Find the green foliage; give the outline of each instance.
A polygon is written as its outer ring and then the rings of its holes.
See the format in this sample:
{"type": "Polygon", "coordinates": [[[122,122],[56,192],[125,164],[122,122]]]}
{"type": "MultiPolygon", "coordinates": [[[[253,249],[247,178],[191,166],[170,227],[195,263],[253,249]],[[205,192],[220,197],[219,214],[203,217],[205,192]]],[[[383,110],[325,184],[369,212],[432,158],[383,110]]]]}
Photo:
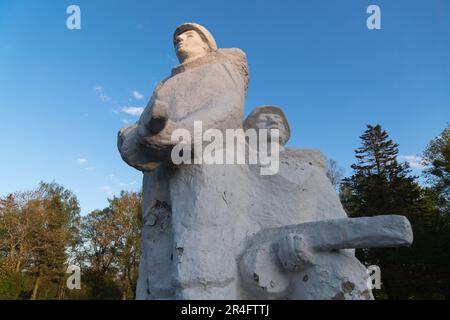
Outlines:
{"type": "Polygon", "coordinates": [[[72,192],[54,182],[50,183],[41,182],[35,190],[27,192],[19,192],[0,199],[0,299],[133,299],[137,281],[140,253],[141,203],[141,194],[133,192],[122,192],[120,196],[109,200],[109,206],[101,210],[96,210],[81,219],[78,200],[72,192]],[[75,264],[81,267],[82,290],[68,290],[65,285],[69,275],[65,272],[69,264],[75,264]]]}
{"type": "Polygon", "coordinates": [[[83,283],[85,284],[85,299],[94,300],[118,300],[122,299],[122,291],[115,278],[114,279],[114,274],[108,273],[102,273],[92,269],[88,269],[87,271],[82,274],[83,283]]]}
{"type": "Polygon", "coordinates": [[[439,136],[432,140],[425,150],[423,157],[424,163],[428,165],[428,168],[425,172],[426,177],[428,178],[428,182],[432,185],[432,189],[435,193],[436,198],[440,209],[443,214],[450,215],[450,135],[450,125],[448,125],[439,136]]]}
{"type": "Polygon", "coordinates": [[[349,215],[354,217],[393,214],[405,215],[410,220],[414,234],[414,244],[408,248],[369,249],[357,250],[357,257],[367,265],[377,264],[382,270],[382,290],[374,292],[377,298],[402,299],[418,299],[431,298],[440,299],[450,296],[449,288],[450,270],[448,250],[448,225],[438,213],[435,194],[431,189],[422,188],[410,174],[409,164],[397,162],[398,145],[394,143],[380,125],[372,126],[368,124],[367,129],[361,137],[362,146],[355,151],[357,162],[351,167],[354,171],[352,176],[345,178],[341,186],[341,200],[349,215]]]}
{"type": "Polygon", "coordinates": [[[21,298],[25,298],[29,296],[29,292],[27,292],[29,285],[30,280],[25,274],[21,273],[10,272],[5,270],[2,270],[0,265],[0,300],[16,300],[21,298]]]}
{"type": "Polygon", "coordinates": [[[88,287],[87,296],[96,299],[117,298],[117,289],[121,299],[134,299],[135,290],[137,282],[140,252],[141,207],[142,202],[140,193],[128,192],[122,192],[120,196],[109,200],[109,206],[102,210],[96,210],[82,218],[81,233],[83,241],[83,248],[79,251],[81,264],[87,278],[84,282],[88,287]]]}

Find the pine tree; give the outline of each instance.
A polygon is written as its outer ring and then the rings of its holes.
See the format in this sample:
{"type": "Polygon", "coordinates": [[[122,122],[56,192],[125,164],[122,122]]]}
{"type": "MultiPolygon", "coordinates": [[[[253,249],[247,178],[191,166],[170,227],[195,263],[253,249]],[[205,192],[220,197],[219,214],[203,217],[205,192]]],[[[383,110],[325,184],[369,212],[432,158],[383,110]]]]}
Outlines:
{"type": "Polygon", "coordinates": [[[355,151],[355,155],[357,162],[350,167],[354,170],[354,174],[350,178],[345,178],[341,188],[343,197],[344,204],[354,216],[370,216],[384,214],[407,214],[411,202],[411,198],[416,198],[420,196],[420,191],[417,184],[414,181],[414,177],[409,177],[410,170],[408,163],[398,163],[397,159],[398,151],[398,145],[393,142],[385,130],[384,131],[378,123],[376,126],[368,125],[366,130],[360,138],[362,142],[362,146],[355,151]],[[400,205],[399,202],[406,202],[400,205]]]}
{"type": "Polygon", "coordinates": [[[349,215],[354,217],[396,214],[406,216],[410,221],[413,227],[415,241],[412,247],[408,248],[373,249],[357,250],[357,257],[368,265],[375,264],[381,268],[383,288],[381,292],[374,291],[377,297],[382,297],[406,299],[430,296],[434,289],[432,284],[437,282],[437,277],[430,279],[431,267],[427,264],[430,259],[430,240],[432,233],[430,225],[436,214],[435,206],[426,193],[415,181],[416,177],[410,176],[409,163],[399,163],[397,159],[398,151],[398,145],[392,141],[386,131],[379,125],[374,126],[368,125],[367,129],[361,137],[362,146],[355,151],[356,163],[352,165],[353,175],[345,179],[341,187],[341,199],[349,215]]]}

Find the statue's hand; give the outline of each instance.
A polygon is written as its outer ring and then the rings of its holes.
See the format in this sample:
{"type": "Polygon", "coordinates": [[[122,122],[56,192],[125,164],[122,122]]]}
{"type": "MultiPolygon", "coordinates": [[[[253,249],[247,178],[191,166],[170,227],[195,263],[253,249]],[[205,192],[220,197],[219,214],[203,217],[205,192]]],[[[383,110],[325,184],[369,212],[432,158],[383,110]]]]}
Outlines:
{"type": "Polygon", "coordinates": [[[167,123],[168,119],[168,106],[166,102],[159,100],[155,100],[150,108],[143,113],[141,120],[145,126],[152,134],[156,134],[162,131],[165,127],[167,123]]]}
{"type": "Polygon", "coordinates": [[[302,271],[309,266],[313,265],[315,261],[314,256],[315,254],[306,236],[302,236],[301,234],[294,233],[290,233],[283,237],[282,237],[278,243],[278,256],[283,267],[288,270],[295,271],[302,271]]]}

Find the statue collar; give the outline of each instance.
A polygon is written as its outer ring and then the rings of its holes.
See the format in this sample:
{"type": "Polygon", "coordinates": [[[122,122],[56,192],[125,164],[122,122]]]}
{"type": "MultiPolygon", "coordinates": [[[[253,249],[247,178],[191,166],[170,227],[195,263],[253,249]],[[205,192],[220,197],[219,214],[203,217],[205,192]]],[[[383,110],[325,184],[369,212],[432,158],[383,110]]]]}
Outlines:
{"type": "Polygon", "coordinates": [[[181,64],[173,68],[172,71],[171,76],[181,73],[188,70],[208,64],[213,63],[225,58],[223,54],[218,51],[213,51],[204,56],[201,57],[187,63],[181,64]]]}

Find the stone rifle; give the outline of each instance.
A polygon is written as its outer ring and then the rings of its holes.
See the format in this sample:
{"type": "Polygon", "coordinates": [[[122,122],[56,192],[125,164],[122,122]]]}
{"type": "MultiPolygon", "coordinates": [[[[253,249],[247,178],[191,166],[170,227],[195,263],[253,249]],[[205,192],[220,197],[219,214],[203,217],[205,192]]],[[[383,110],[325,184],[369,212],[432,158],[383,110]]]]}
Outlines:
{"type": "Polygon", "coordinates": [[[410,246],[413,240],[413,235],[410,223],[404,216],[392,215],[357,218],[342,218],[308,222],[282,227],[262,230],[251,238],[240,263],[240,268],[242,279],[248,289],[254,294],[261,298],[294,298],[322,299],[327,296],[331,299],[373,299],[372,295],[367,285],[368,274],[355,263],[355,258],[351,249],[360,248],[376,248],[410,246]]]}

